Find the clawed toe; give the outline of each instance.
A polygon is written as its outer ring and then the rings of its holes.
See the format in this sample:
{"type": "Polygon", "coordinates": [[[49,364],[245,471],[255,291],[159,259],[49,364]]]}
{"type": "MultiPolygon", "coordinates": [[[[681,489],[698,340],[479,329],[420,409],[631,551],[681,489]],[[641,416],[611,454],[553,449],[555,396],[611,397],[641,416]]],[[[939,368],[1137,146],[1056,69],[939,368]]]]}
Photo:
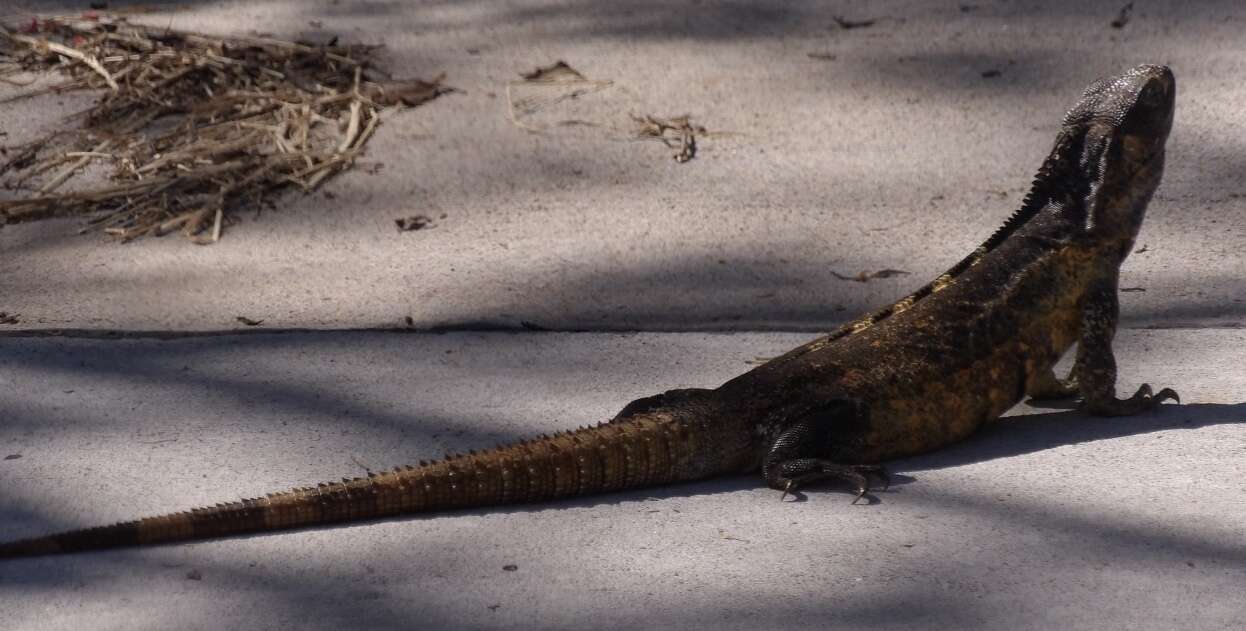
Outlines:
{"type": "Polygon", "coordinates": [[[792,493],[793,489],[794,480],[786,480],[780,500],[781,502],[784,501],[787,496],[792,493]]]}
{"type": "Polygon", "coordinates": [[[788,463],[791,475],[772,479],[771,486],[782,490],[780,501],[785,500],[788,495],[795,494],[797,490],[810,483],[831,479],[840,480],[848,483],[855,494],[852,504],[856,504],[871,492],[870,475],[884,483],[881,491],[886,491],[890,484],[890,477],[881,465],[844,465],[822,460],[804,459],[797,462],[788,463]]]}
{"type": "Polygon", "coordinates": [[[1163,401],[1170,400],[1180,403],[1179,395],[1172,389],[1167,387],[1163,388],[1157,393],[1153,392],[1152,387],[1148,384],[1144,383],[1135,394],[1131,397],[1130,401],[1136,401],[1141,404],[1139,411],[1152,409],[1160,405],[1163,401]]]}
{"type": "Polygon", "coordinates": [[[1181,403],[1178,393],[1170,388],[1167,387],[1162,389],[1157,393],[1152,396],[1152,401],[1157,405],[1161,402],[1167,400],[1171,400],[1179,404],[1181,403]]]}
{"type": "Polygon", "coordinates": [[[1162,402],[1170,400],[1180,403],[1179,395],[1172,388],[1163,388],[1156,394],[1150,385],[1143,383],[1132,396],[1127,399],[1110,399],[1106,401],[1085,403],[1085,409],[1090,413],[1101,416],[1127,416],[1154,409],[1159,406],[1162,402]]]}

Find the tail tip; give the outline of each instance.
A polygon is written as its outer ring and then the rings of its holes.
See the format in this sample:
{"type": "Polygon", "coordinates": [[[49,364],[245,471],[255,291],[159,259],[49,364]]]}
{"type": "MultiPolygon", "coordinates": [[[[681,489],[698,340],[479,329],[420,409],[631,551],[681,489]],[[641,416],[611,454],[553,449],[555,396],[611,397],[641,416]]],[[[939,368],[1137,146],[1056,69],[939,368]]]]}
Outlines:
{"type": "Polygon", "coordinates": [[[40,556],[55,554],[62,551],[60,546],[53,540],[49,538],[38,538],[5,543],[0,543],[0,559],[11,559],[40,556]]]}

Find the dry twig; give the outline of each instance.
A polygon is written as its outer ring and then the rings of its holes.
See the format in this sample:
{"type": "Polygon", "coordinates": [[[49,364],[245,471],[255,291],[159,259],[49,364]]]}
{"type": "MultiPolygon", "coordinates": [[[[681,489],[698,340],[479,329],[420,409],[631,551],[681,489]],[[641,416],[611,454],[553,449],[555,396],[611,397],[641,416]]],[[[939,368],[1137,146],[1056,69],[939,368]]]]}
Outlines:
{"type": "Polygon", "coordinates": [[[696,155],[696,134],[706,134],[705,127],[691,124],[691,118],[688,114],[666,120],[646,115],[642,117],[633,116],[633,121],[637,126],[635,134],[637,138],[658,140],[670,148],[678,149],[672,158],[681,163],[691,160],[696,155]]]}

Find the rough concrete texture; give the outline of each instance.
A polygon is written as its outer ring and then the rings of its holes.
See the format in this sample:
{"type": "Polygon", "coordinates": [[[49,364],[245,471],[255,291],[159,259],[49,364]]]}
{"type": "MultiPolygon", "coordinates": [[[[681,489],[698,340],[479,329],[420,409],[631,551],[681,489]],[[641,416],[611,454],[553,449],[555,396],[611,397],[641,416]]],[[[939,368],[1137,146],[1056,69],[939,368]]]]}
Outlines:
{"type": "MultiPolygon", "coordinates": [[[[526,321],[548,328],[676,330],[735,329],[816,330],[898,297],[959,260],[1013,212],[1054,138],[1061,115],[1091,79],[1143,62],[1170,63],[1179,81],[1179,102],[1167,176],[1122,283],[1147,290],[1125,296],[1125,317],[1131,325],[1240,323],[1246,234],[1237,218],[1245,209],[1246,127],[1239,104],[1246,102],[1246,7],[1236,2],[1140,2],[1123,29],[1109,26],[1122,2],[597,2],[372,2],[290,1],[184,2],[179,10],[140,17],[149,23],[228,34],[256,30],[284,37],[325,37],[384,44],[399,75],[430,77],[442,72],[462,92],[387,118],[365,161],[385,166],[375,174],[356,169],[312,196],[291,195],[281,210],[243,218],[218,246],[197,248],[176,237],[119,246],[101,234],[76,235],[76,220],[0,229],[0,310],[19,313],[19,328],[230,329],[240,314],[273,327],[400,326],[408,315],[416,327],[477,325],[515,327],[526,321]],[[519,73],[561,59],[612,88],[552,107],[533,120],[549,130],[530,134],[508,121],[505,85],[519,73]],[[679,165],[661,144],[623,140],[629,114],[686,115],[720,135],[701,139],[698,158],[679,165]],[[419,213],[438,219],[435,229],[399,234],[393,219],[419,213]],[[870,283],[844,282],[833,277],[889,268],[913,273],[870,283]],[[843,29],[833,17],[879,19],[870,27],[843,29]],[[607,128],[557,125],[582,119],[607,128]]],[[[0,126],[15,134],[45,121],[43,103],[7,107],[0,126]]],[[[80,3],[25,2],[31,8],[80,10],[80,3]]]]}
{"type": "MultiPolygon", "coordinates": [[[[608,418],[630,399],[675,387],[713,386],[829,326],[901,296],[957,261],[1012,213],[1052,141],[1062,113],[1092,78],[1146,61],[1172,65],[1179,81],[1178,113],[1164,183],[1121,281],[1124,322],[1117,346],[1123,392],[1144,381],[1177,388],[1186,404],[1129,419],[1095,420],[1070,411],[1019,407],[1011,418],[956,448],[892,464],[898,483],[867,508],[830,489],[787,504],[749,476],[549,504],[170,547],[0,563],[0,625],[7,629],[462,628],[1231,628],[1246,618],[1246,443],[1242,346],[1246,172],[1246,7],[1235,1],[1139,1],[1127,25],[1110,26],[1124,2],[600,2],[389,2],[188,2],[138,19],[174,28],[385,43],[397,75],[429,77],[442,72],[460,92],[387,118],[360,168],[258,217],[247,215],[211,248],[168,237],[120,245],[65,220],[0,228],[0,310],[19,317],[0,337],[0,540],[120,520],[321,481],[608,418]],[[507,119],[507,81],[560,59],[613,86],[523,118],[527,132],[507,119]],[[268,333],[171,339],[24,337],[44,329],[170,333],[238,329],[238,315],[278,328],[459,327],[587,329],[596,333],[268,333]],[[687,115],[710,130],[693,161],[677,165],[663,145],[627,140],[628,114],[687,115]],[[392,220],[417,213],[435,217],[436,228],[398,234],[392,220]],[[862,284],[835,278],[884,268],[912,273],[862,284]],[[834,17],[877,22],[846,30],[834,17]],[[686,333],[600,333],[636,329],[686,333]]],[[[0,105],[0,143],[31,136],[86,102],[70,96],[0,105]]],[[[79,11],[85,3],[21,0],[22,10],[79,11]]]]}
{"type": "MultiPolygon", "coordinates": [[[[931,455],[891,464],[898,483],[872,506],[851,505],[847,493],[816,489],[784,504],[753,475],[547,504],[176,546],[0,563],[0,610],[11,629],[430,628],[988,628],[1230,628],[1246,616],[1240,588],[1246,581],[1246,442],[1241,427],[1246,376],[1234,370],[1246,331],[1127,331],[1118,344],[1123,389],[1145,380],[1178,389],[1187,403],[1133,418],[1102,420],[1060,410],[1027,408],[963,444],[931,455]]],[[[629,399],[676,386],[712,386],[748,368],[755,355],[774,355],[808,338],[800,334],[446,334],[323,333],[165,340],[21,339],[0,346],[0,385],[4,390],[0,444],[0,465],[0,540],[103,523],[279,490],[607,418],[629,399]]]]}

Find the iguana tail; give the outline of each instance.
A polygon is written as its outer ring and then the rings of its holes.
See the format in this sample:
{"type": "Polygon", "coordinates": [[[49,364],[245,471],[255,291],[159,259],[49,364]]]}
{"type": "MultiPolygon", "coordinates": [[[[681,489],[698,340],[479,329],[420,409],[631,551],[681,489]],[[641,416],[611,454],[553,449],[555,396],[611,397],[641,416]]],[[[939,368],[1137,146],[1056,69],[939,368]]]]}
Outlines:
{"type": "Polygon", "coordinates": [[[626,419],[525,441],[478,453],[474,452],[416,466],[399,467],[391,471],[272,494],[263,497],[9,543],[0,543],[0,559],[198,540],[449,509],[525,503],[695,479],[742,468],[742,450],[723,449],[721,431],[715,440],[704,423],[679,421],[663,411],[652,411],[626,419]]]}

